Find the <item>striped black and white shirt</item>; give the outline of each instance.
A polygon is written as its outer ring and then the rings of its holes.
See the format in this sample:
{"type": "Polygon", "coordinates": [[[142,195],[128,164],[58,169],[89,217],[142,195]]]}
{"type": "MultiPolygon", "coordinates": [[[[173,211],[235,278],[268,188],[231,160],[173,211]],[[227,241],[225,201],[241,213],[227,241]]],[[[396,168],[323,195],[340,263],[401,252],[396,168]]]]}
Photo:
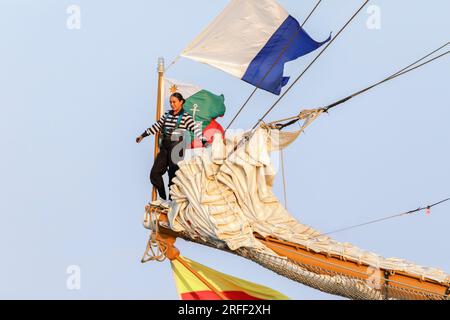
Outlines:
{"type": "MultiPolygon", "coordinates": [[[[172,110],[165,113],[159,120],[146,130],[142,135],[143,137],[163,131],[163,127],[166,129],[167,133],[172,134],[175,129],[177,125],[178,118],[182,110],[178,114],[174,115],[172,110]]],[[[194,120],[190,114],[186,112],[184,112],[180,121],[176,134],[181,134],[181,132],[186,130],[194,132],[194,134],[198,139],[203,140],[204,138],[200,126],[194,122],[194,120]]]]}

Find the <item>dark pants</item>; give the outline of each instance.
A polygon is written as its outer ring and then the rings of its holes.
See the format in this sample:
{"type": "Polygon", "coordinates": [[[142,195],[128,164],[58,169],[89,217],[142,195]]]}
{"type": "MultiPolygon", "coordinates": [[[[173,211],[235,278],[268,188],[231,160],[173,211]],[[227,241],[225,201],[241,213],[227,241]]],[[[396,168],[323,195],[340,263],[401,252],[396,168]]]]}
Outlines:
{"type": "MultiPolygon", "coordinates": [[[[168,170],[169,180],[169,189],[173,182],[176,172],[179,168],[177,164],[183,158],[184,154],[184,148],[183,137],[181,137],[176,141],[172,141],[170,136],[163,136],[160,146],[160,150],[154,162],[150,175],[150,180],[153,185],[158,191],[160,198],[167,200],[164,183],[163,176],[168,170]]],[[[171,199],[170,194],[169,195],[169,199],[171,199]]]]}

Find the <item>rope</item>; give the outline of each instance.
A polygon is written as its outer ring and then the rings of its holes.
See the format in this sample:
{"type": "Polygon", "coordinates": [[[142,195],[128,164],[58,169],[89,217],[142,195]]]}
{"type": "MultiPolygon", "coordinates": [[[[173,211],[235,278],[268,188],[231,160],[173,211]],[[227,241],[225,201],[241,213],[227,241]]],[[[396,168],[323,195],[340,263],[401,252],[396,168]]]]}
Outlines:
{"type": "Polygon", "coordinates": [[[178,63],[178,60],[182,57],[179,55],[175,57],[173,61],[169,64],[165,70],[166,73],[177,61],[178,63]]]}
{"type": "MultiPolygon", "coordinates": [[[[295,123],[300,119],[305,119],[304,123],[300,127],[299,132],[303,133],[306,128],[323,112],[321,109],[315,109],[311,110],[303,110],[296,118],[295,123]]],[[[280,154],[282,169],[283,188],[284,200],[286,210],[288,209],[287,204],[287,191],[285,172],[285,167],[283,149],[280,149],[280,154]]],[[[274,122],[272,122],[267,124],[263,123],[263,127],[271,129],[280,129],[278,125],[274,125],[274,122]]]]}
{"type": "Polygon", "coordinates": [[[329,47],[339,36],[353,20],[366,5],[370,0],[366,0],[363,4],[353,15],[339,31],[323,49],[313,60],[295,80],[287,89],[275,102],[258,121],[253,127],[252,129],[255,129],[259,124],[274,108],[284,97],[292,88],[303,76],[311,67],[318,59],[329,47]]]}
{"type": "Polygon", "coordinates": [[[150,234],[149,239],[147,243],[146,249],[141,260],[142,263],[155,260],[161,262],[165,260],[168,247],[156,239],[156,237],[159,232],[159,226],[158,222],[157,213],[152,211],[150,206],[146,206],[146,212],[149,216],[150,227],[152,231],[150,234]]]}
{"type": "Polygon", "coordinates": [[[286,181],[285,175],[284,164],[283,149],[281,149],[280,152],[281,160],[282,170],[283,188],[284,198],[285,208],[287,211],[287,204],[286,181]]]}
{"type": "MultiPolygon", "coordinates": [[[[255,87],[255,88],[235,115],[226,128],[225,131],[228,130],[233,123],[251,99],[258,89],[258,87],[263,82],[279,61],[285,52],[292,44],[295,39],[301,30],[300,28],[292,37],[283,49],[278,56],[276,60],[261,80],[255,87]]],[[[319,0],[315,6],[309,14],[303,23],[302,22],[301,28],[304,28],[303,27],[315,11],[317,7],[318,7],[322,0],[319,0]]]]}
{"type": "Polygon", "coordinates": [[[406,67],[398,71],[396,74],[400,73],[404,71],[418,63],[427,58],[433,54],[439,51],[445,47],[449,44],[450,44],[450,42],[448,42],[445,44],[433,51],[421,58],[412,63],[406,67]]]}
{"type": "Polygon", "coordinates": [[[267,124],[267,126],[273,129],[275,129],[282,130],[284,127],[289,126],[299,121],[299,120],[303,120],[306,119],[305,123],[308,122],[313,122],[310,120],[313,115],[313,119],[317,118],[324,111],[321,107],[320,109],[306,109],[301,111],[298,115],[291,117],[279,120],[274,121],[267,124]],[[286,120],[292,120],[284,124],[279,123],[283,121],[288,121],[286,120]]]}
{"type": "Polygon", "coordinates": [[[330,109],[347,101],[380,85],[412,71],[447,55],[450,51],[447,51],[443,53],[416,66],[415,65],[420,62],[447,46],[450,42],[446,43],[437,49],[429,53],[423,57],[417,60],[406,67],[394,73],[382,80],[376,83],[361,90],[346,97],[323,108],[326,113],[330,109]]]}
{"type": "Polygon", "coordinates": [[[322,0],[319,0],[316,4],[315,6],[304,21],[302,25],[301,24],[302,29],[303,27],[315,11],[320,4],[322,0]]]}
{"type": "Polygon", "coordinates": [[[304,70],[296,79],[279,98],[269,109],[258,121],[252,128],[250,134],[239,141],[239,142],[227,156],[227,158],[231,156],[240,146],[251,138],[255,132],[256,128],[273,109],[281,100],[302,77],[309,69],[327,49],[339,36],[370,0],[366,0],[363,4],[353,15],[339,31],[316,57],[304,70]]]}
{"type": "MultiPolygon", "coordinates": [[[[302,119],[306,119],[304,123],[299,130],[302,134],[306,128],[323,112],[321,109],[312,110],[306,110],[302,111],[301,115],[302,119]]],[[[281,156],[282,167],[283,185],[284,195],[285,207],[287,210],[287,196],[286,189],[287,191],[285,173],[284,168],[284,164],[283,151],[281,148],[280,152],[281,156]]],[[[221,167],[221,164],[212,174],[215,183],[220,191],[220,184],[217,179],[218,173],[221,167]]],[[[220,192],[221,196],[227,204],[230,210],[234,212],[234,208],[233,207],[225,196],[225,192],[220,192]]],[[[267,125],[262,126],[268,130],[271,129],[271,126],[267,125]]]]}
{"type": "Polygon", "coordinates": [[[150,235],[147,245],[146,249],[142,258],[141,261],[143,263],[156,260],[156,261],[161,262],[165,260],[166,258],[167,248],[168,247],[163,244],[155,239],[156,234],[152,232],[150,235]]]}
{"type": "MultiPolygon", "coordinates": [[[[299,130],[302,133],[314,120],[318,118],[323,111],[320,109],[314,109],[312,110],[305,110],[301,112],[301,116],[305,121],[299,130]]],[[[283,150],[281,149],[282,172],[283,178],[283,187],[284,193],[285,207],[287,210],[287,205],[286,180],[284,171],[284,167],[283,150]]],[[[212,174],[213,178],[218,190],[220,190],[220,184],[217,178],[218,172],[219,174],[220,169],[223,164],[217,167],[217,170],[213,170],[212,174]]],[[[225,192],[220,192],[221,197],[226,203],[231,212],[235,211],[233,206],[229,202],[227,197],[225,197],[225,192]]],[[[263,126],[265,129],[270,130],[272,126],[264,125],[263,126]]]]}
{"type": "Polygon", "coordinates": [[[429,211],[432,207],[436,206],[442,203],[450,200],[450,198],[448,198],[438,202],[424,207],[420,207],[416,209],[401,213],[382,218],[370,221],[356,225],[351,226],[335,230],[312,237],[309,239],[313,239],[318,237],[332,234],[353,229],[372,224],[402,216],[411,214],[425,210],[429,211]]]}
{"type": "MultiPolygon", "coordinates": [[[[445,47],[450,44],[450,42],[448,42],[437,49],[436,49],[419,59],[398,71],[394,73],[382,80],[364,89],[350,95],[331,104],[321,109],[325,112],[328,112],[328,110],[341,104],[345,102],[382,84],[412,71],[447,55],[450,51],[445,52],[416,66],[415,65],[420,62],[424,60],[433,54],[439,51],[445,47]]],[[[267,125],[280,130],[295,123],[302,118],[302,113],[305,111],[301,111],[299,115],[271,122],[267,125]],[[283,124],[278,122],[289,121],[283,124]]]]}

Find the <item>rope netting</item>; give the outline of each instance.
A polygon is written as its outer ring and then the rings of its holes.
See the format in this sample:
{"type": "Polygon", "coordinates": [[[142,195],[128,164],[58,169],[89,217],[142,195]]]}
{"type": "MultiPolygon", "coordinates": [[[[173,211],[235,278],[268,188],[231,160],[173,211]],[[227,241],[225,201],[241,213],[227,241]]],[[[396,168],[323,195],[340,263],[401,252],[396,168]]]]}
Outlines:
{"type": "Polygon", "coordinates": [[[229,249],[224,242],[213,238],[209,239],[204,239],[193,236],[185,232],[180,232],[179,237],[187,241],[193,242],[234,254],[252,261],[282,276],[307,286],[329,294],[340,296],[351,299],[360,300],[450,300],[449,295],[442,295],[411,285],[391,280],[387,277],[377,277],[374,272],[372,278],[370,273],[361,273],[361,277],[355,276],[351,276],[328,269],[305,263],[301,263],[285,257],[264,253],[252,248],[240,248],[234,251],[229,249]]]}
{"type": "Polygon", "coordinates": [[[155,260],[161,262],[166,259],[167,247],[164,243],[157,240],[157,235],[159,231],[159,224],[158,220],[161,210],[147,205],[145,209],[144,222],[144,226],[152,231],[149,236],[146,248],[141,260],[142,263],[155,260]]]}
{"type": "MultiPolygon", "coordinates": [[[[344,297],[351,299],[378,300],[384,300],[388,299],[397,300],[447,300],[448,296],[440,295],[410,286],[411,288],[402,288],[388,283],[393,283],[387,278],[377,278],[376,276],[367,278],[346,275],[327,269],[298,262],[293,260],[258,252],[245,248],[239,255],[245,257],[278,274],[308,286],[327,293],[344,297]],[[384,284],[380,283],[378,280],[384,280],[384,284]]],[[[405,286],[409,285],[401,283],[396,283],[405,286]]]]}

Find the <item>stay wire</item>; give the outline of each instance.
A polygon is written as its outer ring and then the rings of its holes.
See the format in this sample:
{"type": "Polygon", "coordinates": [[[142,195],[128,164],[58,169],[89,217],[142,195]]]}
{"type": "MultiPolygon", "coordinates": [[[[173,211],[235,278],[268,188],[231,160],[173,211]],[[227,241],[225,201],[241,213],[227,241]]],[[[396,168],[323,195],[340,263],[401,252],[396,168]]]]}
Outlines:
{"type": "Polygon", "coordinates": [[[247,135],[240,140],[233,149],[227,156],[228,159],[240,146],[251,138],[255,132],[256,128],[273,109],[290,90],[300,79],[327,49],[339,36],[353,20],[366,5],[370,0],[366,0],[363,4],[352,16],[339,31],[330,41],[318,55],[313,60],[296,79],[287,89],[280,97],[269,109],[264,115],[263,117],[259,119],[257,123],[253,126],[248,135],[247,135]]]}
{"type": "MultiPolygon", "coordinates": [[[[283,49],[278,56],[276,60],[260,81],[255,87],[251,94],[249,96],[237,112],[224,131],[228,130],[254,95],[258,89],[258,87],[266,78],[270,73],[286,51],[292,44],[301,30],[300,28],[291,38],[284,48],[283,49]]],[[[315,11],[319,5],[322,1],[323,0],[319,0],[309,14],[302,24],[301,29],[306,23],[315,11]]]]}
{"type": "Polygon", "coordinates": [[[370,0],[366,0],[363,4],[353,15],[339,31],[331,40],[313,60],[295,80],[285,91],[275,102],[257,122],[253,127],[252,130],[254,130],[277,105],[292,88],[314,64],[319,58],[329,47],[339,36],[347,27],[359,13],[366,5],[370,0]]]}
{"type": "MultiPolygon", "coordinates": [[[[374,88],[380,85],[410,72],[443,57],[444,56],[450,53],[450,51],[445,52],[418,65],[415,65],[433,54],[439,51],[445,47],[450,44],[448,41],[446,44],[442,46],[423,57],[417,60],[406,67],[394,73],[380,81],[379,81],[374,84],[367,87],[348,96],[330,104],[327,106],[322,108],[323,112],[328,112],[330,109],[342,104],[353,98],[374,88]]],[[[299,121],[299,116],[295,116],[284,120],[293,119],[283,124],[277,124],[277,128],[280,130],[293,124],[299,121]]]]}
{"type": "Polygon", "coordinates": [[[326,113],[330,109],[335,107],[345,102],[380,85],[412,71],[423,66],[432,62],[450,53],[450,50],[443,53],[420,64],[417,64],[435,53],[439,51],[445,47],[450,44],[450,42],[448,42],[435,50],[407,66],[378,82],[363,89],[352,94],[329,105],[323,108],[326,113]]]}
{"type": "Polygon", "coordinates": [[[433,204],[425,206],[426,207],[420,207],[416,209],[393,215],[386,217],[377,219],[356,225],[351,226],[334,230],[329,232],[323,233],[317,236],[311,237],[311,239],[317,238],[319,237],[337,233],[354,229],[372,224],[396,218],[401,216],[408,215],[421,211],[430,209],[433,207],[450,200],[450,198],[449,198],[442,200],[433,204]]]}

